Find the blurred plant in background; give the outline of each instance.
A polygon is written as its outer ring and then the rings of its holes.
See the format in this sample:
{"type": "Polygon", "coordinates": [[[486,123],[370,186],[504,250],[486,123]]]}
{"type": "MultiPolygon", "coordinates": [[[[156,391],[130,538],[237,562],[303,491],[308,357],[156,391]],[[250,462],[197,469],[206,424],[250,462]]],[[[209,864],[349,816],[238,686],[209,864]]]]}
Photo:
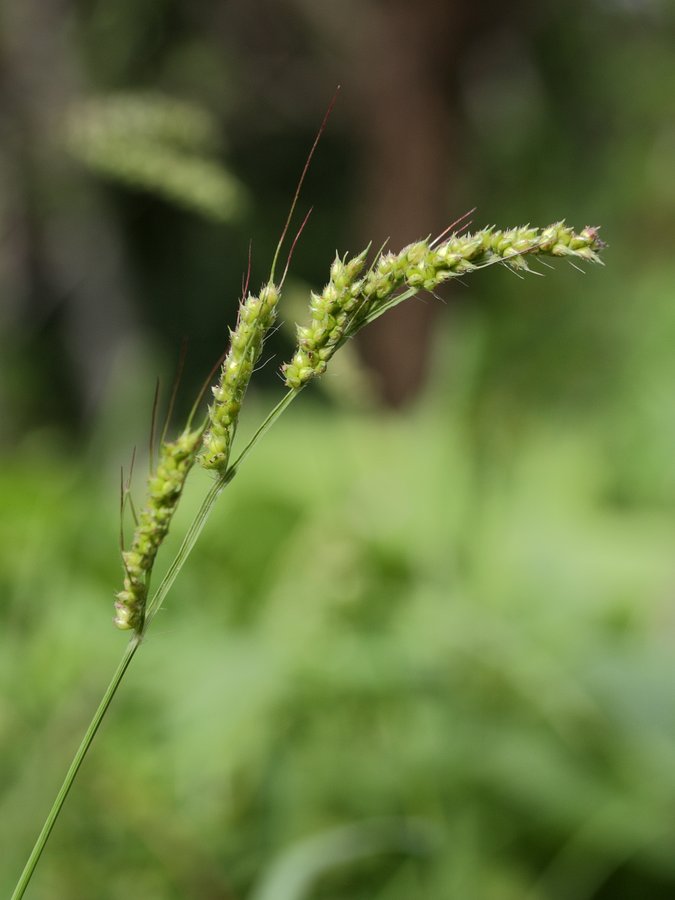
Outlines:
{"type": "Polygon", "coordinates": [[[227,221],[240,211],[244,199],[242,187],[233,176],[206,154],[214,149],[216,130],[214,118],[195,105],[160,96],[114,95],[82,103],[70,113],[66,126],[66,137],[70,152],[96,172],[135,187],[140,187],[210,218],[227,221]]]}
{"type": "MultiPolygon", "coordinates": [[[[470,320],[446,347],[456,389],[433,392],[407,422],[330,414],[311,407],[281,421],[214,517],[145,648],[68,805],[36,877],[35,893],[75,897],[96,882],[102,896],[251,896],[295,860],[294,879],[311,878],[313,893],[289,896],[362,896],[593,897],[667,896],[675,876],[670,848],[675,787],[671,762],[674,705],[671,641],[674,524],[668,515],[618,512],[603,497],[603,465],[593,428],[572,434],[553,419],[531,423],[514,459],[504,448],[491,454],[489,487],[481,476],[472,409],[480,342],[470,320]],[[360,854],[341,853],[344,826],[352,828],[360,854]],[[313,835],[319,841],[298,860],[295,853],[313,835]],[[411,433],[425,452],[410,453],[411,433]]],[[[36,808],[60,777],[77,728],[89,713],[120,649],[101,603],[116,582],[113,482],[54,462],[37,490],[29,463],[3,475],[2,547],[7,599],[3,637],[3,783],[2,806],[3,879],[10,883],[34,834],[36,808]],[[46,526],[59,536],[45,541],[46,526]]],[[[205,486],[198,482],[185,499],[183,525],[194,510],[205,486]]]]}
{"type": "MultiPolygon", "coordinates": [[[[315,211],[295,257],[289,296],[323,280],[329,234],[347,248],[390,233],[395,246],[441,225],[444,212],[478,205],[480,221],[599,220],[611,245],[604,277],[582,281],[576,272],[523,283],[490,276],[453,291],[442,323],[437,303],[416,304],[388,338],[376,331],[351,403],[329,377],[310,409],[295,411],[269,439],[208,529],[194,563],[184,573],[68,805],[35,885],[35,896],[131,897],[459,897],[476,900],[671,897],[675,883],[671,847],[675,818],[672,634],[675,585],[675,370],[673,112],[673,8],[659,0],[543,6],[422,2],[191,4],[178,0],[112,4],[11,0],[0,21],[0,217],[3,239],[0,261],[0,617],[0,891],[13,883],[40,817],[120,648],[108,611],[119,576],[115,560],[116,473],[148,419],[135,411],[185,334],[193,339],[184,396],[221,351],[252,236],[254,281],[264,277],[300,156],[337,81],[343,95],[306,187],[315,211]],[[202,164],[246,201],[216,223],[159,176],[165,152],[202,164]],[[191,144],[115,126],[118,97],[127,104],[156,97],[208,125],[191,144]],[[68,150],[63,133],[98,116],[111,141],[93,140],[100,167],[84,167],[68,150]],[[100,159],[118,148],[142,192],[102,179],[100,159]],[[390,405],[418,398],[400,419],[376,403],[383,395],[390,405]]],[[[270,347],[286,359],[293,340],[281,330],[270,347]]],[[[186,496],[186,520],[198,498],[186,496]]]]}

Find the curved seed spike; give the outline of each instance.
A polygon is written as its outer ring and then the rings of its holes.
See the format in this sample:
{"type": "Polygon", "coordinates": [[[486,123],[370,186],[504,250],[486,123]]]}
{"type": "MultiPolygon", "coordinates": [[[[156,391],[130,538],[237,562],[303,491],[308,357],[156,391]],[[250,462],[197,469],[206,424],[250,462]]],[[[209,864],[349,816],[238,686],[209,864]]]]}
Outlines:
{"type": "Polygon", "coordinates": [[[341,259],[337,254],[331,268],[329,281],[320,295],[314,295],[310,309],[311,321],[309,325],[298,329],[298,349],[292,360],[281,369],[288,387],[297,390],[313,377],[324,373],[328,362],[341,340],[353,316],[361,306],[360,289],[365,279],[357,280],[363,269],[368,249],[352,259],[341,259]]]}
{"type": "Polygon", "coordinates": [[[114,621],[118,628],[125,630],[133,630],[140,635],[143,629],[148,587],[157,552],[168,531],[182,492],[186,478],[195,461],[198,447],[201,441],[201,430],[190,431],[186,429],[174,442],[162,442],[159,451],[156,472],[149,480],[146,503],[139,516],[130,549],[122,552],[124,572],[123,589],[116,594],[114,621]]]}
{"type": "MultiPolygon", "coordinates": [[[[296,390],[326,371],[327,365],[334,352],[363,326],[403,299],[421,291],[433,292],[443,282],[496,263],[504,264],[520,278],[523,272],[532,272],[525,259],[529,255],[561,256],[599,262],[598,252],[602,247],[596,228],[588,227],[578,234],[561,222],[541,230],[527,226],[503,231],[488,227],[474,233],[451,233],[443,242],[424,240],[410,244],[397,254],[379,252],[365,275],[361,274],[365,253],[348,262],[337,257],[331,268],[331,277],[321,295],[312,295],[309,324],[298,328],[298,346],[294,357],[281,368],[287,387],[296,390]]],[[[473,209],[459,219],[450,228],[471,214],[473,209]]]]}
{"type": "Polygon", "coordinates": [[[202,467],[220,472],[226,471],[237,426],[240,408],[254,370],[261,354],[265,338],[275,321],[280,289],[270,281],[257,295],[248,295],[240,305],[237,325],[231,336],[229,348],[222,365],[220,378],[216,386],[212,388],[214,402],[209,411],[209,417],[199,460],[202,467]]]}

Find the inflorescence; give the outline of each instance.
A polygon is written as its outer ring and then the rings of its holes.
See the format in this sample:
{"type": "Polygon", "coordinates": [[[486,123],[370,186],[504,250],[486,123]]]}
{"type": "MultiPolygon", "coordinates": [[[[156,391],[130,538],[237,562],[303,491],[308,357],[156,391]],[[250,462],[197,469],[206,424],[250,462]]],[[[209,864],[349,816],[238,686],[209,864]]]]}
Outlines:
{"type": "Polygon", "coordinates": [[[187,476],[195,461],[201,438],[201,430],[185,430],[175,441],[162,443],[155,473],[150,478],[148,484],[148,495],[145,507],[141,510],[130,549],[122,552],[125,573],[123,587],[116,595],[114,624],[120,629],[141,632],[144,624],[149,579],[158,550],[167,533],[181,495],[187,476]]]}
{"type": "Polygon", "coordinates": [[[513,269],[529,271],[527,257],[534,255],[575,258],[600,263],[598,251],[604,246],[598,236],[598,228],[587,227],[578,233],[561,222],[541,230],[527,226],[504,231],[486,228],[473,234],[453,235],[434,248],[434,242],[420,241],[407,246],[398,254],[382,252],[364,276],[365,252],[349,260],[336,258],[331,268],[330,279],[321,294],[312,293],[310,304],[310,324],[297,327],[298,346],[294,357],[281,368],[287,387],[297,390],[326,371],[328,361],[338,348],[384,308],[388,308],[391,300],[401,288],[432,291],[443,282],[495,263],[504,263],[513,269]]]}
{"type": "MultiPolygon", "coordinates": [[[[527,259],[533,256],[564,257],[600,263],[599,252],[604,246],[594,226],[578,232],[560,222],[543,229],[526,226],[509,230],[483,229],[473,234],[453,234],[444,240],[424,240],[409,245],[397,254],[381,252],[366,270],[367,249],[351,259],[337,256],[330,269],[330,280],[320,294],[311,293],[309,325],[297,327],[298,346],[292,359],[282,367],[284,379],[291,392],[298,392],[312,379],[323,374],[333,354],[362,327],[399,302],[423,290],[433,292],[441,283],[496,263],[504,264],[515,270],[531,271],[527,259]]],[[[231,332],[229,349],[222,366],[218,383],[212,389],[214,399],[203,427],[193,429],[188,425],[177,441],[161,444],[156,472],[149,479],[147,503],[139,515],[130,550],[123,551],[124,587],[116,596],[114,623],[121,629],[143,630],[149,581],[157,552],[167,533],[189,472],[197,459],[204,468],[226,475],[242,402],[267,335],[276,318],[280,289],[271,280],[257,296],[249,294],[241,303],[236,328],[231,332]]]]}
{"type": "Polygon", "coordinates": [[[221,369],[221,375],[218,384],[212,388],[214,402],[209,410],[209,420],[198,460],[203,467],[223,473],[227,467],[242,401],[263,347],[264,339],[275,321],[280,289],[270,281],[260,292],[258,296],[250,295],[241,303],[236,329],[231,333],[230,348],[221,369]]]}

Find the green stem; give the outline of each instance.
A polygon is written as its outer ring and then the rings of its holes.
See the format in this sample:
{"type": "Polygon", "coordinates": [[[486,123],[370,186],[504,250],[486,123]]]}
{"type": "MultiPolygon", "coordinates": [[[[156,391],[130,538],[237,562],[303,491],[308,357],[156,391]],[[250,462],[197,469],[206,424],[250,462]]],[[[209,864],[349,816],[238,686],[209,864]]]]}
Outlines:
{"type": "Polygon", "coordinates": [[[257,442],[269,429],[301,391],[302,387],[298,389],[290,389],[271,411],[239,454],[234,463],[230,465],[226,473],[228,482],[234,477],[238,468],[257,442]]]}
{"type": "Polygon", "coordinates": [[[135,653],[140,645],[140,638],[134,635],[128,644],[121,660],[89,725],[67,772],[62,785],[56,797],[10,900],[20,900],[23,896],[72,785],[89,748],[135,653]]]}
{"type": "Polygon", "coordinates": [[[290,390],[269,413],[235,460],[224,473],[218,477],[204,499],[197,513],[192,521],[178,551],[157,590],[149,602],[144,627],[144,632],[161,607],[164,600],[179,573],[190,554],[222,490],[234,477],[243,461],[254,446],[286,409],[298,394],[300,390],[290,390]]]}
{"type": "Polygon", "coordinates": [[[144,633],[159,610],[167,594],[188,557],[208,518],[212,509],[222,490],[230,480],[226,474],[219,476],[205,497],[197,513],[191,523],[178,551],[160,584],[148,605],[144,628],[144,633]]]}
{"type": "Polygon", "coordinates": [[[160,608],[167,594],[188,557],[207,520],[214,505],[224,487],[232,480],[241,464],[253,447],[296,397],[300,390],[290,390],[267,416],[231,466],[214,483],[204,499],[183,540],[178,552],[148,606],[143,635],[134,635],[130,641],[76,752],[64,780],[10,900],[19,900],[23,897],[52,830],[72,785],[91,744],[148,626],[160,608]]]}

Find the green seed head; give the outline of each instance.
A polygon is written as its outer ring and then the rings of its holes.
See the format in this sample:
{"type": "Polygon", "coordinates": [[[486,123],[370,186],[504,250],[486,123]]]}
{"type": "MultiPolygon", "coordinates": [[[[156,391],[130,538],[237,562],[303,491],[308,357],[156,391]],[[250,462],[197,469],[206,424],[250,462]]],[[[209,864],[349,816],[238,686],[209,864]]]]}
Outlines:
{"type": "Polygon", "coordinates": [[[186,478],[195,461],[198,447],[201,441],[201,432],[197,430],[186,430],[173,442],[165,442],[161,445],[155,473],[148,479],[148,494],[145,506],[140,512],[131,547],[122,554],[125,574],[123,589],[116,596],[114,622],[119,629],[132,629],[140,633],[144,624],[147,595],[147,586],[158,550],[169,529],[170,523],[179,501],[186,478]]]}
{"type": "Polygon", "coordinates": [[[598,239],[598,228],[587,227],[578,234],[561,222],[540,230],[528,225],[508,230],[499,230],[489,227],[472,234],[452,235],[435,247],[427,241],[419,241],[409,245],[397,254],[389,252],[380,255],[365,276],[359,278],[365,262],[367,250],[350,260],[337,256],[331,265],[329,282],[320,296],[312,292],[310,302],[310,324],[298,329],[298,348],[291,362],[284,365],[281,369],[288,387],[297,390],[325,370],[326,364],[339,346],[395,300],[398,292],[403,288],[432,291],[444,281],[495,263],[503,263],[514,269],[529,271],[527,256],[534,255],[571,256],[599,263],[598,251],[605,245],[598,239]]]}
{"type": "Polygon", "coordinates": [[[269,283],[260,290],[259,296],[249,295],[240,305],[237,327],[230,335],[230,347],[222,367],[218,384],[212,388],[215,403],[209,408],[209,421],[203,442],[203,449],[199,457],[200,464],[205,468],[222,472],[226,470],[242,401],[262,350],[265,337],[274,322],[280,293],[276,285],[269,283]]]}

